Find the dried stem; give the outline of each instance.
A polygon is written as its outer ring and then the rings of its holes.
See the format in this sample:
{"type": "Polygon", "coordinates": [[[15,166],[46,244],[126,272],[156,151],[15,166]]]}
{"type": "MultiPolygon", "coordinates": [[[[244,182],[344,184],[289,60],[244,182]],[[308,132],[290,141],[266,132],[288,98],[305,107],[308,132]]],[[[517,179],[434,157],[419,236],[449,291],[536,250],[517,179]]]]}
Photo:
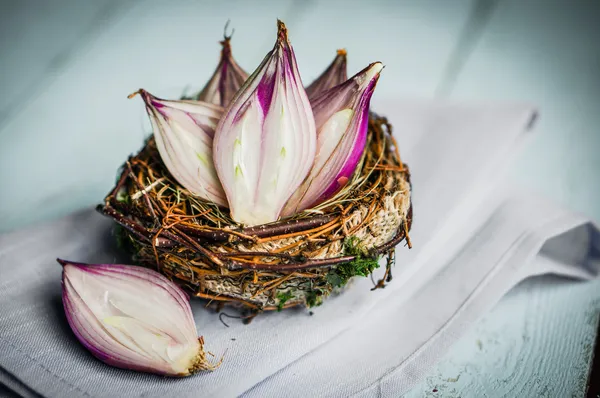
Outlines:
{"type": "MultiPolygon", "coordinates": [[[[162,163],[153,138],[149,139],[143,149],[124,164],[116,184],[98,210],[123,227],[140,264],[158,268],[163,273],[193,292],[195,296],[214,301],[245,306],[253,311],[278,310],[308,303],[308,295],[328,295],[333,287],[326,276],[338,267],[361,259],[365,254],[346,253],[344,239],[371,234],[371,228],[377,229],[383,217],[394,225],[392,234],[364,248],[367,256],[374,258],[388,254],[384,278],[375,285],[382,288],[390,279],[394,248],[405,239],[409,248],[413,246],[408,234],[412,223],[412,206],[405,205],[398,207],[398,214],[387,214],[384,203],[396,197],[410,201],[410,175],[407,166],[401,162],[397,144],[391,133],[391,127],[386,119],[370,114],[367,148],[357,170],[336,196],[314,208],[300,213],[291,218],[265,225],[243,228],[230,219],[228,210],[195,197],[176,182],[162,163]],[[406,215],[401,213],[400,208],[409,210],[406,215]]],[[[280,26],[281,34],[285,35],[284,27],[280,26]]]]}

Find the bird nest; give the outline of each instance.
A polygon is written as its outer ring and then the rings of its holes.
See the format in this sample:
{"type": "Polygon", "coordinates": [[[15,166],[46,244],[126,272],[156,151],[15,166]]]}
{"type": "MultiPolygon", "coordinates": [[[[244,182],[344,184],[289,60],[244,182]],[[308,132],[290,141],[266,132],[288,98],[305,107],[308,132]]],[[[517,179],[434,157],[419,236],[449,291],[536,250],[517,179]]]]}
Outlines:
{"type": "Polygon", "coordinates": [[[370,114],[366,150],[354,176],[336,196],[314,208],[274,223],[244,228],[230,218],[228,210],[194,196],[177,183],[164,166],[152,137],[148,139],[143,149],[124,164],[116,185],[98,208],[100,212],[116,221],[120,226],[119,240],[133,253],[135,262],[158,270],[198,297],[219,303],[241,305],[255,313],[266,310],[279,310],[300,305],[311,307],[322,304],[324,298],[343,287],[353,276],[370,276],[385,256],[385,273],[374,288],[382,287],[392,279],[391,271],[396,246],[403,241],[410,247],[409,231],[412,219],[411,190],[409,170],[401,161],[397,145],[392,135],[392,128],[385,118],[370,114]]]}

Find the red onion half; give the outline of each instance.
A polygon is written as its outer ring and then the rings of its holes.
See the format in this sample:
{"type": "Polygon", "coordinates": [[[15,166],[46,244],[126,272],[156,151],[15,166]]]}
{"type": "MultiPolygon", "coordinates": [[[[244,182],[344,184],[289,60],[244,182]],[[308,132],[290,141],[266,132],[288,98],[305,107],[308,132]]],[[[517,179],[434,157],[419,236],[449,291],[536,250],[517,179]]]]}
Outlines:
{"type": "Polygon", "coordinates": [[[62,284],[64,308],[69,325],[78,339],[95,357],[109,365],[121,368],[170,376],[187,376],[197,371],[213,368],[206,360],[201,341],[198,337],[189,302],[189,297],[175,284],[159,273],[139,266],[104,264],[84,264],[57,259],[63,266],[62,284]]]}

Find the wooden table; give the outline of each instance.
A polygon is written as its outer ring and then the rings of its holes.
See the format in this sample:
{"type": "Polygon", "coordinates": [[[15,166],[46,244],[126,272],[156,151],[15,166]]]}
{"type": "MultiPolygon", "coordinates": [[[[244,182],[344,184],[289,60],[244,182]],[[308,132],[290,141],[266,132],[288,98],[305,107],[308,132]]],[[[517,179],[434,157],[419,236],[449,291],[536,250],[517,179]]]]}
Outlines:
{"type": "MultiPolygon", "coordinates": [[[[419,97],[455,100],[514,100],[534,103],[542,109],[536,137],[514,166],[513,180],[600,220],[600,133],[600,45],[600,1],[515,0],[480,0],[374,1],[370,2],[285,0],[274,3],[211,2],[131,2],[58,0],[50,2],[7,2],[0,5],[0,88],[0,179],[4,183],[0,200],[0,230],[5,231],[27,224],[56,217],[97,203],[112,186],[113,173],[128,154],[138,149],[142,141],[142,113],[124,97],[141,86],[158,91],[190,83],[199,88],[215,67],[222,28],[228,17],[236,29],[232,48],[241,65],[255,66],[272,44],[276,16],[286,20],[302,73],[310,81],[333,57],[336,48],[347,47],[351,73],[375,59],[386,63],[375,97],[419,97]]],[[[408,396],[480,397],[583,396],[587,385],[600,309],[600,281],[581,283],[545,277],[526,281],[516,288],[473,328],[408,396]]]]}
{"type": "Polygon", "coordinates": [[[511,291],[491,312],[477,322],[473,329],[459,341],[421,384],[413,389],[407,397],[583,397],[587,388],[600,316],[600,280],[587,283],[579,283],[551,277],[540,277],[524,282],[511,291]]]}

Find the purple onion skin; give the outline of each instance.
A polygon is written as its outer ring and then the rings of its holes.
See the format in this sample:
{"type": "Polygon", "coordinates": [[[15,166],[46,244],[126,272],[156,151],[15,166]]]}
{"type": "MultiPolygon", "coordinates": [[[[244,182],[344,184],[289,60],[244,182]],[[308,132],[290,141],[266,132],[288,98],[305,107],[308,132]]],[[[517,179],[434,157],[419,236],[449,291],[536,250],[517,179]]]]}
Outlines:
{"type": "Polygon", "coordinates": [[[81,344],[94,356],[103,362],[110,364],[112,362],[116,364],[115,358],[108,354],[98,349],[92,344],[80,333],[78,324],[76,325],[72,315],[75,309],[74,310],[73,304],[69,298],[65,288],[64,287],[65,282],[63,274],[62,283],[63,286],[62,299],[65,313],[67,321],[71,329],[81,344]]]}
{"type": "Polygon", "coordinates": [[[348,79],[347,74],[347,62],[346,51],[343,49],[339,49],[333,61],[323,73],[312,83],[306,88],[306,93],[311,100],[319,95],[323,92],[344,82],[348,79]]]}
{"type": "Polygon", "coordinates": [[[369,106],[369,102],[375,86],[375,83],[371,83],[371,85],[361,102],[364,101],[364,97],[366,96],[366,106],[362,105],[361,114],[359,124],[359,130],[352,151],[343,167],[335,178],[316,201],[309,206],[313,207],[334,196],[337,192],[343,188],[343,185],[340,185],[339,181],[344,178],[350,179],[356,170],[356,168],[364,152],[365,148],[368,128],[369,106]]]}
{"type": "Polygon", "coordinates": [[[285,206],[284,211],[284,216],[290,216],[300,211],[317,206],[337,194],[353,176],[365,150],[367,138],[370,101],[379,77],[380,72],[383,67],[381,63],[372,63],[345,82],[323,92],[311,101],[319,138],[321,143],[326,141],[324,134],[330,133],[322,128],[336,113],[346,109],[352,109],[354,113],[349,124],[334,150],[329,154],[325,152],[321,153],[319,146],[315,166],[308,178],[285,206]]]}
{"type": "Polygon", "coordinates": [[[214,137],[214,129],[224,110],[222,106],[202,101],[184,100],[167,100],[156,97],[142,88],[128,96],[132,98],[139,94],[143,100],[151,123],[158,151],[165,166],[177,182],[190,191],[193,195],[214,203],[223,207],[227,207],[227,201],[214,167],[212,156],[212,141],[214,137]]]}
{"type": "Polygon", "coordinates": [[[216,170],[227,197],[232,219],[241,225],[250,226],[266,224],[278,220],[284,205],[302,183],[310,171],[316,151],[316,129],[310,103],[302,84],[292,47],[287,36],[287,27],[278,20],[278,35],[275,45],[240,89],[217,126],[213,146],[213,158],[216,170]]]}
{"type": "Polygon", "coordinates": [[[189,295],[177,285],[161,274],[148,268],[133,265],[115,264],[89,264],[69,261],[61,259],[56,260],[63,266],[68,264],[76,266],[83,269],[87,272],[94,273],[100,273],[94,269],[125,274],[132,277],[137,277],[144,280],[149,280],[140,276],[144,274],[168,285],[170,290],[166,290],[163,286],[163,290],[177,292],[180,296],[173,295],[174,298],[184,306],[189,306],[189,295]]]}
{"type": "MultiPolygon", "coordinates": [[[[62,298],[66,319],[77,340],[96,358],[106,364],[113,367],[141,372],[150,373],[171,377],[186,376],[184,375],[175,375],[171,373],[165,372],[153,367],[141,365],[125,360],[99,348],[96,343],[82,334],[81,330],[85,328],[85,325],[80,325],[75,317],[75,312],[89,309],[83,300],[78,308],[69,296],[66,286],[65,273],[63,268],[61,283],[62,289],[62,298]]],[[[149,282],[153,282],[158,286],[170,293],[173,298],[181,305],[188,308],[190,315],[192,310],[189,306],[189,296],[178,286],[173,283],[161,274],[146,268],[138,266],[117,264],[89,264],[69,261],[58,258],[57,260],[63,267],[70,266],[74,266],[82,269],[86,272],[94,274],[100,274],[104,276],[111,276],[100,271],[114,272],[117,275],[124,275],[131,278],[137,278],[149,282]],[[164,287],[164,283],[168,284],[168,289],[164,287]],[[144,278],[145,274],[149,278],[144,278]]],[[[72,294],[77,295],[77,292],[71,287],[72,294]]],[[[192,322],[194,318],[189,318],[192,322]]]]}
{"type": "Polygon", "coordinates": [[[225,36],[224,40],[220,42],[222,46],[220,59],[216,69],[212,76],[201,91],[197,94],[196,99],[225,107],[227,107],[235,96],[237,92],[247,79],[248,75],[237,63],[233,57],[231,46],[231,36],[225,36]]]}

